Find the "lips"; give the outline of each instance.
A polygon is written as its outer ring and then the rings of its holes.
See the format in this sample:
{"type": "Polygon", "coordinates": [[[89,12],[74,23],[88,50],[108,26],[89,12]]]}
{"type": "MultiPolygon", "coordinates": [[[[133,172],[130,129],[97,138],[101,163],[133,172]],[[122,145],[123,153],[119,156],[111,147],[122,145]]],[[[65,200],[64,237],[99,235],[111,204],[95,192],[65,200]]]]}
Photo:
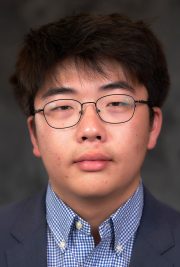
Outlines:
{"type": "Polygon", "coordinates": [[[99,171],[104,170],[107,166],[112,160],[110,157],[102,153],[86,153],[88,154],[84,154],[76,158],[74,162],[79,169],[83,171],[99,171]]]}

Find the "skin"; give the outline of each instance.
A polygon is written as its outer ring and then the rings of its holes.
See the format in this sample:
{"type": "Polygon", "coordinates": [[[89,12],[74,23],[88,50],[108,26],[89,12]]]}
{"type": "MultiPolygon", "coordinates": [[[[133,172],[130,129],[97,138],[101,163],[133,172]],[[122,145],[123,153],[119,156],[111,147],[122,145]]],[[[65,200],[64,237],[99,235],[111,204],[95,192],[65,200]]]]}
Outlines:
{"type": "MultiPolygon", "coordinates": [[[[154,107],[154,121],[150,125],[148,105],[138,104],[132,119],[125,123],[113,125],[101,121],[97,114],[93,104],[86,104],[84,107],[84,113],[82,119],[76,126],[65,129],[53,129],[46,122],[42,113],[35,114],[35,128],[33,116],[29,117],[27,121],[33,148],[33,152],[36,157],[41,157],[48,174],[50,183],[53,189],[58,196],[78,214],[91,225],[93,235],[96,243],[99,243],[98,226],[124,203],[135,191],[139,185],[141,168],[147,151],[155,146],[161,129],[162,119],[162,114],[160,108],[154,107]],[[78,162],[78,158],[85,155],[89,157],[100,155],[105,155],[108,160],[104,162],[102,160],[78,162]]],[[[81,101],[79,102],[95,101],[100,97],[108,94],[117,93],[122,93],[131,95],[136,100],[142,99],[147,101],[148,97],[147,89],[142,85],[136,82],[132,82],[123,71],[119,64],[113,61],[104,61],[103,68],[106,74],[105,76],[95,73],[89,70],[82,65],[76,66],[72,60],[66,60],[60,65],[54,69],[53,76],[49,75],[35,97],[35,109],[43,108],[44,104],[50,101],[61,98],[71,98],[81,101]],[[117,87],[112,89],[106,85],[117,82],[118,81],[125,81],[134,89],[117,87]],[[50,88],[58,88],[63,87],[72,88],[73,92],[58,93],[50,95],[50,88]],[[103,90],[102,87],[108,87],[103,90]]]]}

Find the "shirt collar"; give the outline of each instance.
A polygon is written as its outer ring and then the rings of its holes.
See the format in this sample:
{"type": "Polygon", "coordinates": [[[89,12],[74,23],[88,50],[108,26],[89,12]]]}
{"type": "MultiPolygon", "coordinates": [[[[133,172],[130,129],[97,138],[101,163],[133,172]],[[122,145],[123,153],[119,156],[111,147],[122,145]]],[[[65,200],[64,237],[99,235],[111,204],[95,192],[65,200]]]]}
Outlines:
{"type": "Polygon", "coordinates": [[[49,184],[47,189],[46,198],[46,217],[48,225],[54,236],[58,244],[61,240],[65,240],[67,242],[68,242],[68,238],[72,228],[73,223],[77,215],[56,195],[49,184]]]}
{"type": "MultiPolygon", "coordinates": [[[[116,248],[118,244],[125,245],[128,240],[133,237],[139,225],[142,213],[143,207],[143,187],[141,182],[140,184],[135,192],[127,202],[122,206],[104,222],[103,222],[99,228],[101,234],[106,233],[112,230],[107,230],[107,224],[111,225],[114,232],[114,236],[115,240],[114,245],[116,248]]],[[[74,226],[77,221],[81,221],[85,225],[86,233],[90,234],[90,226],[73,211],[54,193],[50,185],[48,185],[46,197],[46,216],[48,225],[50,229],[53,234],[56,241],[58,243],[62,240],[68,241],[69,236],[74,226]]],[[[108,234],[112,236],[112,232],[108,234]]]]}
{"type": "Polygon", "coordinates": [[[110,217],[113,223],[114,228],[115,240],[115,247],[117,247],[120,243],[123,247],[129,239],[133,237],[137,230],[138,226],[139,226],[142,214],[144,198],[142,181],[141,182],[134,194],[128,199],[123,206],[122,206],[110,217]]]}

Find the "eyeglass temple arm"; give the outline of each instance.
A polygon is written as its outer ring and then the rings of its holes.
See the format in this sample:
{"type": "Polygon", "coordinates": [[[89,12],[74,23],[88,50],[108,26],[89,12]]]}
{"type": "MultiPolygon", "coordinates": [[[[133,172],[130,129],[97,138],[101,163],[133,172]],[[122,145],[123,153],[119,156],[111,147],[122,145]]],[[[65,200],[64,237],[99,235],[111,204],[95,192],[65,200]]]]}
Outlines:
{"type": "Polygon", "coordinates": [[[33,116],[37,113],[43,112],[45,110],[43,109],[37,109],[39,110],[34,110],[32,114],[33,116]]]}
{"type": "Polygon", "coordinates": [[[147,101],[145,100],[135,100],[135,103],[146,104],[150,107],[151,107],[152,109],[153,105],[152,101],[148,100],[147,101]]]}

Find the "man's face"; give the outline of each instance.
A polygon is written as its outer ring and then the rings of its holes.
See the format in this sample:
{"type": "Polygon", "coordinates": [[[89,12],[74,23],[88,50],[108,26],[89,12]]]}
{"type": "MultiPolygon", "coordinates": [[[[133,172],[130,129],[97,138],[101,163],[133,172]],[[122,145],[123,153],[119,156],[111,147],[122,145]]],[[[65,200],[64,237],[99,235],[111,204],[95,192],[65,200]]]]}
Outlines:
{"type": "MultiPolygon", "coordinates": [[[[84,104],[84,113],[79,123],[71,128],[61,129],[52,129],[46,122],[42,112],[35,115],[35,131],[32,117],[28,117],[28,125],[33,146],[34,155],[42,158],[50,180],[53,189],[65,202],[71,205],[71,200],[76,199],[87,200],[120,198],[125,200],[134,192],[138,185],[140,178],[140,171],[147,149],[151,149],[155,146],[161,127],[161,111],[157,108],[153,109],[155,113],[154,120],[150,128],[149,113],[149,109],[147,105],[137,104],[134,116],[131,120],[125,123],[117,124],[111,124],[103,122],[97,115],[94,104],[84,104]]],[[[103,96],[111,94],[127,94],[131,96],[136,100],[142,99],[147,101],[148,97],[146,88],[142,85],[130,81],[116,62],[105,62],[104,66],[105,76],[93,72],[82,66],[77,67],[72,61],[65,61],[62,67],[57,67],[54,73],[54,77],[47,78],[43,86],[39,91],[35,99],[35,109],[43,108],[45,104],[51,101],[59,99],[74,99],[81,102],[94,101],[103,96]],[[118,81],[124,82],[128,86],[114,86],[118,81]],[[64,88],[61,92],[56,88],[64,88]]]]}

